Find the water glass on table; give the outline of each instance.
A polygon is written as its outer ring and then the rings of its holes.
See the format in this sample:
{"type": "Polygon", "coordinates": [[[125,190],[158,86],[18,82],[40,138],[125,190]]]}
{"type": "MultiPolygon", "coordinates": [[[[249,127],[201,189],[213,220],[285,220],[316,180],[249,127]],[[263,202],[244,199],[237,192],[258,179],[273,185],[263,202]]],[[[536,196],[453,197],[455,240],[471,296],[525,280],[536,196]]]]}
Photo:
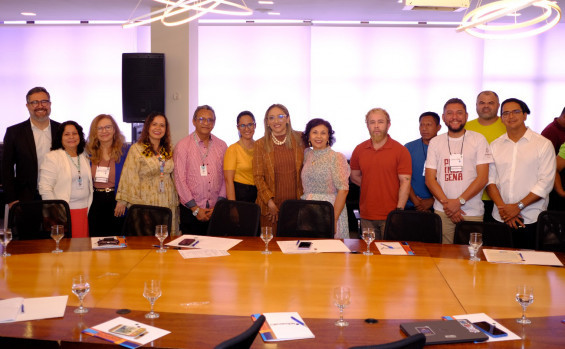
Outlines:
{"type": "Polygon", "coordinates": [[[79,314],[83,314],[88,312],[87,308],[83,307],[83,300],[86,295],[90,290],[90,285],[86,279],[84,275],[79,275],[74,277],[72,281],[72,292],[79,298],[80,304],[79,308],[75,309],[74,312],[79,314]]]}
{"type": "Polygon", "coordinates": [[[333,296],[334,304],[339,308],[340,312],[340,316],[339,320],[335,322],[335,326],[344,327],[349,325],[349,323],[343,319],[343,311],[346,306],[350,304],[350,299],[351,299],[349,287],[341,286],[333,289],[333,296]]]}
{"type": "Polygon", "coordinates": [[[143,295],[150,303],[151,309],[149,313],[145,314],[145,318],[152,319],[159,318],[160,315],[154,311],[154,304],[156,300],[160,297],[162,293],[160,284],[160,280],[150,280],[145,282],[144,288],[143,295]]]}
{"type": "Polygon", "coordinates": [[[531,320],[527,319],[525,315],[526,309],[529,305],[533,303],[534,297],[533,291],[533,287],[526,285],[519,285],[516,289],[516,301],[521,305],[522,309],[522,317],[516,320],[519,324],[530,324],[531,320]]]}
{"type": "Polygon", "coordinates": [[[2,256],[3,257],[11,256],[11,254],[7,252],[7,246],[12,239],[12,234],[11,229],[7,229],[3,231],[0,231],[0,243],[1,243],[3,247],[3,251],[2,256]]]}
{"type": "Polygon", "coordinates": [[[375,240],[375,233],[373,228],[364,228],[362,233],[362,237],[364,241],[365,241],[367,245],[367,249],[363,254],[368,256],[374,254],[370,251],[370,247],[371,243],[375,240]]]}
{"type": "Polygon", "coordinates": [[[56,244],[56,249],[51,252],[54,253],[61,253],[64,251],[63,250],[59,248],[59,244],[60,240],[64,237],[64,226],[62,225],[52,225],[51,228],[51,237],[55,240],[56,244]]]}
{"type": "Polygon", "coordinates": [[[162,253],[163,253],[167,251],[163,246],[164,239],[165,240],[168,236],[168,229],[167,225],[157,225],[155,229],[155,235],[158,239],[160,243],[160,248],[155,252],[162,253]]]}
{"type": "Polygon", "coordinates": [[[477,256],[479,250],[483,243],[482,237],[482,233],[471,233],[470,236],[469,242],[470,260],[473,261],[478,261],[482,260],[477,256]]]}
{"type": "Polygon", "coordinates": [[[266,227],[261,227],[261,238],[265,243],[265,250],[260,253],[264,254],[271,254],[271,251],[268,250],[268,245],[272,238],[273,238],[272,227],[264,226],[266,227]]]}

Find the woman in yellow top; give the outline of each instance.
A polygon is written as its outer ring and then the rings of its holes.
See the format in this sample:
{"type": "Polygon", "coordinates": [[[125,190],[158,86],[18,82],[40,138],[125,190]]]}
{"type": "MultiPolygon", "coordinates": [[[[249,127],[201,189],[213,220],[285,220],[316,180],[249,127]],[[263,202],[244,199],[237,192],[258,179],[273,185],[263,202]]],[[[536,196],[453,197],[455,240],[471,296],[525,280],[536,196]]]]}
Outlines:
{"type": "Polygon", "coordinates": [[[253,172],[252,168],[254,140],[253,139],[256,125],[254,115],[249,111],[243,111],[237,117],[237,124],[240,140],[228,147],[224,156],[224,177],[226,185],[226,194],[228,200],[233,200],[251,202],[255,202],[257,195],[257,189],[254,184],[253,172]]]}

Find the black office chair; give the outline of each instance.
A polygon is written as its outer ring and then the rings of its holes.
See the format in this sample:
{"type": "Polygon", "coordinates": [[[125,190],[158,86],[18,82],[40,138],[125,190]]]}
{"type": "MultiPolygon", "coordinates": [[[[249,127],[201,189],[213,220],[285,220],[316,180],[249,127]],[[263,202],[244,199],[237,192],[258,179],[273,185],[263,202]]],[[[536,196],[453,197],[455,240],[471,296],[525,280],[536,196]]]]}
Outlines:
{"type": "Polygon", "coordinates": [[[426,342],[426,338],[424,334],[418,332],[418,334],[405,338],[401,340],[389,343],[381,344],[377,345],[361,346],[350,347],[349,349],[419,349],[423,348],[426,342]]]}
{"type": "Polygon", "coordinates": [[[276,235],[280,237],[320,238],[334,238],[335,232],[334,209],[332,204],[326,201],[304,200],[287,200],[282,203],[280,208],[276,235]]]}
{"type": "Polygon", "coordinates": [[[51,225],[64,225],[65,238],[72,238],[70,209],[67,202],[63,200],[38,200],[36,201],[30,201],[18,202],[10,208],[8,221],[11,228],[14,240],[50,239],[51,225]]]}
{"type": "Polygon", "coordinates": [[[538,216],[537,229],[536,249],[541,250],[559,252],[565,252],[565,212],[561,211],[544,211],[538,216]]]}
{"type": "Polygon", "coordinates": [[[416,241],[430,243],[442,243],[442,230],[441,219],[437,214],[433,213],[409,210],[394,210],[389,213],[387,217],[383,239],[386,240],[409,241],[416,241]]]}
{"type": "Polygon", "coordinates": [[[227,340],[217,345],[214,349],[246,349],[250,348],[256,337],[261,327],[265,321],[265,316],[261,315],[247,330],[237,336],[227,340]]]}
{"type": "Polygon", "coordinates": [[[482,233],[483,243],[484,246],[506,247],[512,248],[514,247],[512,233],[507,225],[505,224],[493,222],[483,222],[463,221],[456,224],[454,236],[454,244],[460,244],[465,245],[469,244],[469,240],[471,232],[482,233]]]}
{"type": "Polygon", "coordinates": [[[260,212],[260,208],[257,204],[248,202],[227,200],[221,200],[216,203],[208,226],[207,235],[212,236],[259,236],[260,212]]]}
{"type": "Polygon", "coordinates": [[[165,207],[135,204],[128,208],[122,230],[122,235],[127,236],[151,236],[155,234],[155,225],[167,225],[169,234],[171,233],[172,219],[172,213],[169,208],[165,207]]]}

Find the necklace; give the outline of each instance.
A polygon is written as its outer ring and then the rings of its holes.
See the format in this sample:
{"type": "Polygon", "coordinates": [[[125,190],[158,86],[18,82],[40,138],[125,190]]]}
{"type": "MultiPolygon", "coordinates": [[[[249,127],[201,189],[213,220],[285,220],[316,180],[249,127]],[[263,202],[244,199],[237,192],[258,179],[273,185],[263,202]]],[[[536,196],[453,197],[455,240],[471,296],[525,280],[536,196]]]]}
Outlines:
{"type": "Polygon", "coordinates": [[[285,134],[285,138],[281,141],[280,141],[274,136],[275,135],[271,133],[271,136],[273,141],[275,145],[280,145],[278,146],[285,144],[287,138],[285,134]]]}
{"type": "Polygon", "coordinates": [[[77,155],[77,164],[75,164],[71,156],[66,152],[65,152],[71,161],[72,164],[77,168],[78,176],[78,185],[81,186],[82,186],[82,181],[80,165],[80,156],[77,155]]]}

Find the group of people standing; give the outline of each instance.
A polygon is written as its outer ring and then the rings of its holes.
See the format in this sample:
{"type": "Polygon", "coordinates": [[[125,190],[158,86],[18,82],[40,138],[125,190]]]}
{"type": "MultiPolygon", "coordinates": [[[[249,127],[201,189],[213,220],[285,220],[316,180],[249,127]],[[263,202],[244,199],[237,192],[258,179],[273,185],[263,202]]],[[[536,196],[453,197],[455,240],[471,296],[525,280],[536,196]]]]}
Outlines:
{"type": "Polygon", "coordinates": [[[173,148],[170,137],[170,125],[164,113],[152,113],[146,119],[138,141],[129,147],[115,120],[110,115],[102,114],[94,117],[86,140],[82,127],[74,121],[68,121],[60,124],[50,119],[51,101],[49,93],[42,87],[35,87],[25,96],[30,119],[6,129],[2,170],[6,201],[11,206],[19,201],[58,199],[66,201],[71,208],[72,237],[105,236],[120,233],[127,208],[134,204],[142,204],[169,207],[173,214],[172,236],[178,234],[179,228],[184,233],[205,234],[215,203],[223,199],[257,202],[261,208],[261,223],[276,228],[279,204],[288,199],[323,199],[335,204],[336,238],[348,237],[347,217],[344,208],[348,189],[349,167],[344,156],[331,150],[330,146],[335,141],[330,123],[319,118],[309,122],[304,133],[294,131],[291,126],[289,112],[282,104],[271,105],[265,114],[265,136],[257,141],[253,139],[256,124],[254,115],[247,111],[240,113],[236,119],[240,140],[228,148],[225,143],[212,134],[216,119],[215,111],[207,105],[197,107],[191,120],[196,130],[184,138],[173,148]]]}

